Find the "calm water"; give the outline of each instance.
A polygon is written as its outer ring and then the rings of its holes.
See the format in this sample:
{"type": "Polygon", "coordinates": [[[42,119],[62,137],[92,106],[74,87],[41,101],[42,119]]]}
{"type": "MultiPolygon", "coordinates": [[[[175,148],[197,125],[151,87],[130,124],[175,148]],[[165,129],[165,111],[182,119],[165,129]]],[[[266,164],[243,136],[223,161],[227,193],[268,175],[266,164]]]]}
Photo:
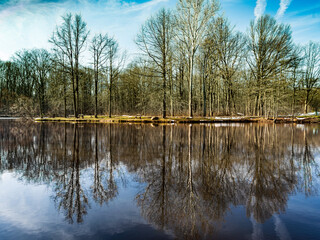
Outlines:
{"type": "Polygon", "coordinates": [[[320,239],[320,168],[320,125],[255,125],[251,124],[179,125],[156,126],[148,125],[82,125],[58,123],[37,124],[11,120],[0,120],[0,239],[282,239],[320,239]]]}

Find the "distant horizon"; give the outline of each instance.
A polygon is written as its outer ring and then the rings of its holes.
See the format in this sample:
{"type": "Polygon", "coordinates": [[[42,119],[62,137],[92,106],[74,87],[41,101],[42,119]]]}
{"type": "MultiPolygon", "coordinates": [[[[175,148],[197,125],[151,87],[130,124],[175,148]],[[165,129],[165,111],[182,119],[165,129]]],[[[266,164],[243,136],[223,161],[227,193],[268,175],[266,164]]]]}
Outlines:
{"type": "MultiPolygon", "coordinates": [[[[162,8],[174,9],[178,0],[96,0],[92,1],[86,0],[79,0],[75,1],[67,0],[4,0],[0,5],[0,60],[7,61],[18,51],[23,49],[44,48],[50,50],[52,46],[48,41],[54,30],[62,21],[62,16],[68,12],[75,13],[80,13],[87,24],[90,31],[89,40],[97,33],[106,33],[119,41],[119,45],[122,51],[126,50],[130,59],[134,58],[139,52],[134,42],[137,33],[143,23],[153,14],[162,8]]],[[[274,17],[280,22],[291,25],[294,43],[299,44],[304,44],[310,41],[320,42],[320,1],[316,4],[310,0],[303,1],[299,0],[285,0],[273,1],[259,0],[255,1],[241,0],[220,0],[221,8],[218,14],[227,17],[232,25],[235,25],[235,29],[242,32],[246,32],[249,26],[250,21],[264,14],[268,14],[274,17]]],[[[84,54],[84,62],[90,62],[89,54],[84,54]]]]}

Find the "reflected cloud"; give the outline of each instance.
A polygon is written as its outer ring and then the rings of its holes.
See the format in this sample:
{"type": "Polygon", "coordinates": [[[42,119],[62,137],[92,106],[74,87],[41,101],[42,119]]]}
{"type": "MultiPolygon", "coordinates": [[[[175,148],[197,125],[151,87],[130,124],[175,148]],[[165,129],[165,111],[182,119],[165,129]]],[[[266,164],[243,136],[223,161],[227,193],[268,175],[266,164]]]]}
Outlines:
{"type": "Polygon", "coordinates": [[[274,215],[273,217],[274,217],[275,230],[280,240],[291,240],[290,234],[289,234],[287,229],[285,225],[282,221],[278,215],[274,215]]]}

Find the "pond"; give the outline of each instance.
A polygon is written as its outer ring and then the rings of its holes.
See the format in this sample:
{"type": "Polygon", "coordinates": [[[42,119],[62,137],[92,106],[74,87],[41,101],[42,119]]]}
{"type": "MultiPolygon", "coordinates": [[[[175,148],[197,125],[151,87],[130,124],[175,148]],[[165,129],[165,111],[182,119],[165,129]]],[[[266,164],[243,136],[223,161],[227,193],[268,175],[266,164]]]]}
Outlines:
{"type": "Polygon", "coordinates": [[[0,239],[282,239],[320,239],[320,168],[320,125],[232,124],[182,125],[93,124],[34,123],[8,119],[0,121],[0,239]]]}

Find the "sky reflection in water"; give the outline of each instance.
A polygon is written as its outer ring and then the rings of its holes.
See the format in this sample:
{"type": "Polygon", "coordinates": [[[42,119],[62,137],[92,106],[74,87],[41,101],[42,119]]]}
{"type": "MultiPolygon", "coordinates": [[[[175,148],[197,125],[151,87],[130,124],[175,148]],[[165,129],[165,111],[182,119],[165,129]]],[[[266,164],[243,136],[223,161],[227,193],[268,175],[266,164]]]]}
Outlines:
{"type": "Polygon", "coordinates": [[[112,125],[37,124],[8,120],[0,120],[0,239],[132,239],[142,238],[149,239],[236,239],[319,239],[320,235],[319,167],[320,159],[319,125],[260,125],[248,124],[226,125],[181,125],[177,126],[127,125],[112,125]]]}

